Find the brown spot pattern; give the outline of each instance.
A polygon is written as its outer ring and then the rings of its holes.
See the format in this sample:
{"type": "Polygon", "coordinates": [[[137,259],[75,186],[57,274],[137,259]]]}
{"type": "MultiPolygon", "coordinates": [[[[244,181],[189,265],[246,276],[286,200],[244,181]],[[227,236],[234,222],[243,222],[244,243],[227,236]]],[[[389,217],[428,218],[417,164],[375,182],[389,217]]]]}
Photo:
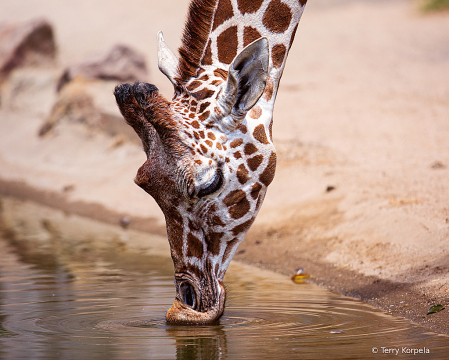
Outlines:
{"type": "Polygon", "coordinates": [[[205,102],[201,104],[199,110],[200,113],[204,112],[204,111],[210,104],[210,102],[205,102]]]}
{"type": "Polygon", "coordinates": [[[251,191],[251,196],[255,201],[259,195],[261,188],[262,190],[262,185],[259,183],[257,183],[253,185],[251,191]]]}
{"type": "Polygon", "coordinates": [[[262,124],[260,124],[256,126],[253,132],[253,135],[255,139],[264,144],[269,144],[268,137],[267,139],[265,128],[262,124]]]}
{"type": "Polygon", "coordinates": [[[223,222],[219,216],[215,215],[212,219],[211,222],[213,226],[224,226],[227,224],[223,223],[223,222]]]}
{"type": "Polygon", "coordinates": [[[216,28],[227,20],[234,16],[232,5],[230,1],[231,0],[220,0],[218,3],[213,22],[213,26],[212,30],[215,30],[216,28]]]}
{"type": "Polygon", "coordinates": [[[247,143],[244,148],[244,153],[247,155],[251,155],[256,152],[258,151],[258,149],[255,145],[251,143],[247,143]]]}
{"type": "Polygon", "coordinates": [[[248,45],[254,41],[262,37],[259,31],[252,27],[248,26],[244,28],[243,37],[244,44],[243,45],[244,47],[248,45]]]}
{"type": "Polygon", "coordinates": [[[200,259],[203,255],[203,245],[201,241],[191,233],[189,233],[187,237],[187,256],[191,257],[195,257],[200,259]]]}
{"type": "Polygon", "coordinates": [[[275,152],[272,152],[270,156],[269,161],[266,168],[265,169],[259,177],[259,180],[266,186],[268,186],[272,181],[274,177],[276,165],[276,161],[277,157],[275,152]]]}
{"type": "Polygon", "coordinates": [[[237,36],[237,26],[232,26],[227,29],[220,34],[217,39],[218,57],[219,61],[225,64],[230,64],[237,54],[238,37],[237,36]]]}
{"type": "Polygon", "coordinates": [[[278,0],[272,0],[269,5],[263,17],[262,21],[264,26],[269,30],[276,33],[281,33],[285,32],[288,28],[290,24],[292,18],[292,14],[289,7],[285,4],[278,0]]]}
{"type": "Polygon", "coordinates": [[[255,171],[259,167],[263,160],[263,155],[257,155],[247,160],[248,167],[249,167],[251,171],[255,171]]]}
{"type": "Polygon", "coordinates": [[[209,252],[214,255],[219,255],[220,249],[220,241],[222,237],[225,234],[222,232],[210,232],[206,238],[207,248],[208,252],[209,252]]]}
{"type": "Polygon", "coordinates": [[[242,157],[241,153],[238,151],[233,154],[233,156],[236,158],[234,159],[238,159],[242,157]]]}
{"type": "Polygon", "coordinates": [[[263,2],[263,0],[238,0],[238,7],[239,11],[243,14],[249,13],[253,13],[257,11],[259,9],[263,2]]]}
{"type": "Polygon", "coordinates": [[[207,89],[203,89],[196,92],[192,93],[192,96],[199,100],[203,100],[211,97],[214,95],[215,91],[207,89]]]}
{"type": "Polygon", "coordinates": [[[248,133],[247,132],[247,127],[245,125],[241,124],[236,128],[236,129],[240,131],[244,134],[248,133]]]}
{"type": "Polygon", "coordinates": [[[215,276],[218,276],[219,267],[219,263],[216,263],[214,269],[215,276]]]}
{"type": "Polygon", "coordinates": [[[218,68],[214,70],[214,75],[218,77],[220,77],[224,80],[228,79],[227,78],[228,71],[227,73],[227,71],[223,69],[218,68]]]}
{"type": "Polygon", "coordinates": [[[226,262],[226,261],[232,253],[234,249],[234,248],[238,242],[238,238],[234,238],[234,239],[228,242],[227,245],[227,246],[223,255],[222,261],[223,263],[226,262]]]}
{"type": "Polygon", "coordinates": [[[248,200],[245,197],[236,204],[230,206],[228,210],[231,217],[235,219],[238,219],[244,216],[250,209],[250,204],[248,200]]]}
{"type": "Polygon", "coordinates": [[[240,190],[233,190],[223,199],[223,203],[227,206],[230,207],[230,206],[238,204],[242,199],[246,198],[246,195],[244,191],[240,190]]]}
{"type": "Polygon", "coordinates": [[[183,234],[183,219],[180,213],[174,208],[170,211],[170,216],[167,220],[167,229],[168,237],[170,244],[171,251],[174,258],[180,258],[182,255],[182,248],[183,242],[182,244],[183,234]]]}
{"type": "Polygon", "coordinates": [[[192,81],[187,87],[188,90],[191,91],[198,87],[202,84],[202,82],[195,80],[196,81],[192,81]]]}
{"type": "Polygon", "coordinates": [[[212,40],[209,40],[203,57],[201,61],[201,64],[204,65],[212,65],[213,63],[212,58],[211,41],[212,40]]]}
{"type": "Polygon", "coordinates": [[[258,119],[262,114],[262,109],[259,105],[255,105],[251,110],[249,113],[249,116],[254,119],[258,119]]]}
{"type": "Polygon", "coordinates": [[[249,175],[249,171],[246,168],[244,164],[240,164],[237,170],[237,176],[238,180],[242,185],[246,183],[247,182],[249,178],[248,173],[249,175]]]}
{"type": "Polygon", "coordinates": [[[210,113],[211,112],[207,111],[205,112],[199,116],[199,120],[202,121],[204,121],[209,117],[210,113]]]}
{"type": "Polygon", "coordinates": [[[212,140],[215,140],[216,138],[216,137],[212,132],[208,132],[207,135],[208,138],[212,140]]]}
{"type": "Polygon", "coordinates": [[[196,128],[194,129],[199,129],[200,127],[200,123],[199,125],[198,121],[194,120],[196,121],[194,121],[191,123],[192,127],[196,128]]]}
{"type": "Polygon", "coordinates": [[[205,140],[205,143],[210,147],[214,146],[213,145],[213,142],[209,140],[205,140]]]}
{"type": "Polygon", "coordinates": [[[287,50],[284,44],[278,44],[274,46],[272,50],[272,56],[273,66],[276,68],[278,68],[282,66],[286,53],[287,50]]]}
{"type": "Polygon", "coordinates": [[[241,224],[236,226],[231,230],[233,234],[233,236],[237,236],[239,234],[248,230],[251,226],[254,220],[254,218],[251,218],[251,219],[241,224]]]}
{"type": "Polygon", "coordinates": [[[268,78],[267,82],[263,95],[263,97],[266,101],[270,101],[273,95],[274,88],[273,83],[274,82],[270,79],[272,78],[268,78]]]}
{"type": "Polygon", "coordinates": [[[243,143],[243,141],[240,137],[239,139],[236,139],[231,142],[230,145],[231,148],[235,148],[239,146],[243,143]]]}

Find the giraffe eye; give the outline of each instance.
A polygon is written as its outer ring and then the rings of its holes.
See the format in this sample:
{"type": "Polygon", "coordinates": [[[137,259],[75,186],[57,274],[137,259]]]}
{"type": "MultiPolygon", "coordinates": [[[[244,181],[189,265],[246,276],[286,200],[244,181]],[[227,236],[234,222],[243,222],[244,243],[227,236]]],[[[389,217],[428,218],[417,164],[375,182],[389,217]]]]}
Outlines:
{"type": "Polygon", "coordinates": [[[195,292],[192,286],[188,282],[184,282],[183,284],[182,282],[180,289],[182,300],[183,303],[188,306],[192,308],[196,308],[196,303],[195,292]]]}
{"type": "Polygon", "coordinates": [[[219,167],[216,171],[215,175],[199,190],[197,195],[199,199],[200,198],[201,198],[208,195],[213,193],[220,189],[223,183],[223,175],[222,171],[219,167]]]}

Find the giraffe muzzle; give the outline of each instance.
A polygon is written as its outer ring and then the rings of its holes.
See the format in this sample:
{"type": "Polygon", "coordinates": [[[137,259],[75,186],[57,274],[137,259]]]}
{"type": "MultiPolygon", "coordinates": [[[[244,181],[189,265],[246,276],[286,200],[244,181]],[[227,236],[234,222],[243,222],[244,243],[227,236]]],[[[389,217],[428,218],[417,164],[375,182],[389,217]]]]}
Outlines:
{"type": "Polygon", "coordinates": [[[193,324],[201,324],[212,323],[218,320],[223,313],[225,301],[225,289],[223,285],[219,280],[218,285],[218,291],[214,292],[216,295],[216,299],[206,295],[210,291],[200,291],[192,280],[181,280],[177,287],[177,295],[173,304],[166,314],[166,321],[170,323],[193,324]],[[207,306],[203,305],[207,302],[207,306]]]}

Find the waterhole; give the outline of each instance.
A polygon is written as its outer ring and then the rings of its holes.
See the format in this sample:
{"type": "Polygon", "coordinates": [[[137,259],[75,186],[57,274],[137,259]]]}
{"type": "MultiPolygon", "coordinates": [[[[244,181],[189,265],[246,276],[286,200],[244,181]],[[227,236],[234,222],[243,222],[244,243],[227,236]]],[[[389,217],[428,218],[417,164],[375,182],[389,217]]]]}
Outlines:
{"type": "MultiPolygon", "coordinates": [[[[98,248],[78,247],[73,239],[73,253],[62,247],[60,238],[54,236],[62,230],[53,228],[51,236],[30,242],[31,231],[21,239],[17,236],[0,238],[0,359],[99,359],[367,359],[400,358],[427,359],[445,358],[449,352],[449,339],[402,319],[377,310],[359,300],[348,298],[311,284],[294,284],[288,277],[233,262],[225,278],[228,295],[225,312],[220,321],[212,325],[179,326],[167,324],[164,319],[165,312],[172,304],[175,293],[171,258],[124,250],[123,246],[98,248]]],[[[48,233],[48,222],[44,227],[48,233]]]]}

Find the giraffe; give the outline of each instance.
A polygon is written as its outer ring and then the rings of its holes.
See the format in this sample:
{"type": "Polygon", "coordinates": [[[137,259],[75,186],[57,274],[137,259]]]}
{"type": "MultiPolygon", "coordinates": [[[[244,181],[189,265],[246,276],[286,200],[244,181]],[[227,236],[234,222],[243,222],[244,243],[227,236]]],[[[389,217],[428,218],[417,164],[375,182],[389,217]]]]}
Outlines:
{"type": "Polygon", "coordinates": [[[176,296],[173,304],[166,314],[166,321],[174,323],[208,323],[218,320],[223,313],[226,295],[223,279],[232,257],[255,219],[263,201],[267,188],[274,178],[276,163],[276,153],[272,140],[272,116],[275,99],[287,56],[307,0],[191,0],[178,58],[165,43],[162,33],[158,32],[158,54],[159,68],[174,85],[174,98],[170,101],[165,99],[154,85],[139,82],[117,86],[114,93],[120,110],[127,123],[132,126],[141,139],[147,159],[138,171],[134,182],[153,197],[165,215],[167,232],[175,273],[176,296]]]}

